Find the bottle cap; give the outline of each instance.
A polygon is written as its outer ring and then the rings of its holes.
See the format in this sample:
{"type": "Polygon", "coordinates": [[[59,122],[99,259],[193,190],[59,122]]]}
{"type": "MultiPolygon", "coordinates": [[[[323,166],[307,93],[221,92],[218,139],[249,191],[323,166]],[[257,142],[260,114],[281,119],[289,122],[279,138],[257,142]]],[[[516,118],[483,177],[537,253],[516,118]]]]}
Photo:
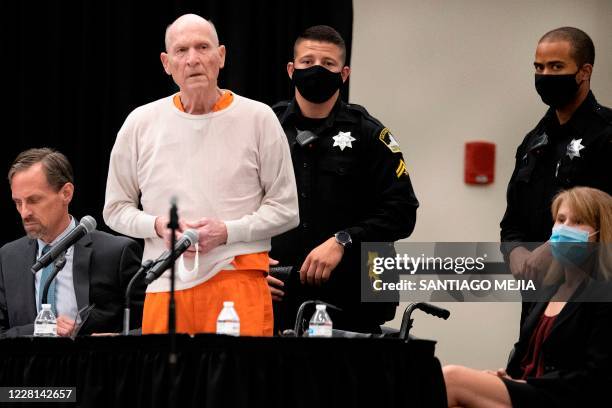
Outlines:
{"type": "Polygon", "coordinates": [[[316,310],[326,310],[326,305],[324,304],[317,304],[316,306],[316,310]]]}
{"type": "Polygon", "coordinates": [[[224,301],[223,304],[224,307],[232,307],[234,306],[234,302],[232,301],[224,301]]]}
{"type": "Polygon", "coordinates": [[[51,304],[42,304],[41,307],[44,310],[50,310],[51,308],[51,304]]]}

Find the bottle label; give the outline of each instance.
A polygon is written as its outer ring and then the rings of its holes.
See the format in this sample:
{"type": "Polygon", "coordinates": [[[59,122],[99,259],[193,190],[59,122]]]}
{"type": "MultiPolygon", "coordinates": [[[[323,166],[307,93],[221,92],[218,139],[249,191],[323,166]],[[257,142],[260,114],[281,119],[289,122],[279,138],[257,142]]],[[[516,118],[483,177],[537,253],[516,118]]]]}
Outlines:
{"type": "Polygon", "coordinates": [[[310,325],[308,331],[308,336],[311,337],[332,337],[332,326],[330,325],[310,325]]]}
{"type": "Polygon", "coordinates": [[[56,336],[57,334],[57,325],[52,323],[36,323],[35,326],[34,331],[34,335],[36,336],[47,335],[56,336]]]}
{"type": "Polygon", "coordinates": [[[226,322],[220,321],[218,322],[217,323],[217,334],[221,334],[235,336],[239,336],[240,334],[240,323],[238,322],[224,321],[226,322]]]}

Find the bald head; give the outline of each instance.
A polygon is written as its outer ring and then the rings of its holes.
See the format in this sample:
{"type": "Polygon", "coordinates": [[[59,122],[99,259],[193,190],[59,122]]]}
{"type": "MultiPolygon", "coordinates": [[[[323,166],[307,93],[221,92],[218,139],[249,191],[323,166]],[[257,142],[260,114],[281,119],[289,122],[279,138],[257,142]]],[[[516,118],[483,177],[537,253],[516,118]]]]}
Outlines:
{"type": "Polygon", "coordinates": [[[179,17],[167,27],[165,34],[165,42],[166,52],[168,52],[174,36],[176,32],[188,27],[195,26],[199,26],[210,32],[212,38],[215,46],[219,46],[219,41],[215,26],[211,22],[196,14],[186,14],[179,17]]]}

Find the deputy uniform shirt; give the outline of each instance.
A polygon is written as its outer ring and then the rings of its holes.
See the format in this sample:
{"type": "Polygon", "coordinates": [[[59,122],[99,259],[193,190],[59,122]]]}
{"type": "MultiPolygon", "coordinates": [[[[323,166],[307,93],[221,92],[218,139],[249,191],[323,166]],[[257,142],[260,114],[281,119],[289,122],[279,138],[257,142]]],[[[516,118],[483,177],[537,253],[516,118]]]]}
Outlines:
{"type": "MultiPolygon", "coordinates": [[[[344,308],[346,315],[357,309],[360,302],[360,263],[368,260],[360,258],[360,242],[392,242],[409,236],[415,225],[418,202],[412,187],[407,167],[399,147],[391,132],[361,106],[338,101],[326,119],[309,119],[302,116],[296,101],[278,103],[273,109],[278,116],[289,141],[298,191],[300,222],[298,227],[272,240],[272,257],[278,259],[282,264],[300,267],[309,252],[342,229],[350,233],[353,243],[352,247],[346,250],[341,262],[331,275],[330,281],[321,287],[315,287],[296,284],[295,290],[305,299],[315,299],[325,300],[344,308]],[[309,130],[318,136],[316,140],[303,146],[295,140],[303,130],[309,130]]],[[[389,303],[384,312],[380,310],[371,317],[381,323],[394,313],[394,303],[389,303]]]]}
{"type": "Polygon", "coordinates": [[[612,110],[598,104],[590,91],[588,96],[567,123],[560,125],[554,109],[550,109],[534,129],[526,135],[516,154],[516,165],[508,186],[507,195],[507,208],[501,223],[501,240],[508,243],[501,246],[506,255],[521,242],[543,242],[549,240],[553,223],[551,212],[552,200],[558,192],[576,186],[594,187],[612,194],[612,110]]]}

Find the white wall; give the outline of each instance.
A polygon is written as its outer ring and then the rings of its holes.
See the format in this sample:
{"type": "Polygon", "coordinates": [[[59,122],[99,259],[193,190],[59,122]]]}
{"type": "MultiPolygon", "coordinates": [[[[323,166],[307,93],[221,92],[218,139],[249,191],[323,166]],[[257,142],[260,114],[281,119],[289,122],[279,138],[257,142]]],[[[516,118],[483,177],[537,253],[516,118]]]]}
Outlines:
{"type": "MultiPolygon", "coordinates": [[[[409,241],[499,241],[499,220],[505,209],[505,190],[514,165],[514,151],[526,133],[535,125],[546,109],[533,87],[533,58],[538,39],[548,30],[565,25],[575,26],[586,31],[595,42],[596,56],[592,87],[600,103],[612,107],[612,0],[522,0],[504,1],[482,0],[445,1],[441,0],[354,0],[354,18],[351,85],[351,101],[363,105],[389,128],[400,143],[420,204],[416,229],[409,241]],[[463,144],[470,140],[487,140],[497,144],[496,183],[486,187],[470,187],[463,183],[463,144]]],[[[519,304],[466,303],[441,305],[450,308],[453,316],[446,322],[416,312],[414,334],[438,340],[437,354],[444,364],[459,363],[481,368],[494,368],[504,366],[509,351],[518,334],[519,304]]]]}

